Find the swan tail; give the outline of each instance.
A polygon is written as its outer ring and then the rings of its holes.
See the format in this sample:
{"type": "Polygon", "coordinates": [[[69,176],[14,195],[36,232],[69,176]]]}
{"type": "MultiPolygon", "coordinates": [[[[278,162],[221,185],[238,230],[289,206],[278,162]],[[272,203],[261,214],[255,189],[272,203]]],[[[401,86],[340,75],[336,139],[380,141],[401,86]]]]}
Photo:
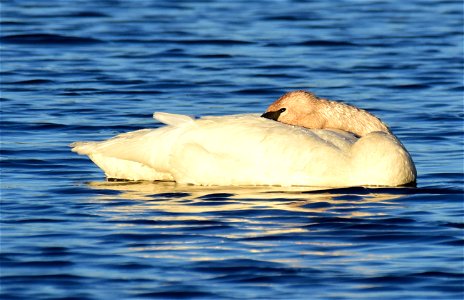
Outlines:
{"type": "Polygon", "coordinates": [[[174,114],[162,112],[156,112],[153,114],[153,118],[167,125],[175,126],[175,127],[179,126],[183,124],[187,124],[192,122],[195,120],[191,117],[186,115],[174,114]]]}
{"type": "MultiPolygon", "coordinates": [[[[116,152],[123,151],[134,146],[130,141],[135,141],[143,139],[149,133],[153,132],[153,130],[147,129],[144,129],[136,131],[130,132],[120,134],[105,141],[82,141],[74,142],[68,146],[72,147],[71,151],[75,152],[81,155],[88,155],[96,153],[101,153],[116,152]]],[[[110,155],[113,156],[118,157],[118,155],[110,155]]]]}
{"type": "Polygon", "coordinates": [[[108,178],[113,178],[131,180],[173,180],[173,179],[164,163],[166,159],[164,144],[159,142],[160,135],[164,132],[162,129],[155,130],[145,129],[137,131],[121,134],[106,141],[81,141],[70,144],[71,150],[81,155],[86,155],[99,167],[103,170],[108,178]]]}
{"type": "Polygon", "coordinates": [[[97,147],[99,143],[100,142],[92,142],[86,141],[82,141],[80,142],[75,142],[69,145],[69,146],[73,148],[70,150],[77,153],[80,155],[89,155],[93,153],[97,147]]]}

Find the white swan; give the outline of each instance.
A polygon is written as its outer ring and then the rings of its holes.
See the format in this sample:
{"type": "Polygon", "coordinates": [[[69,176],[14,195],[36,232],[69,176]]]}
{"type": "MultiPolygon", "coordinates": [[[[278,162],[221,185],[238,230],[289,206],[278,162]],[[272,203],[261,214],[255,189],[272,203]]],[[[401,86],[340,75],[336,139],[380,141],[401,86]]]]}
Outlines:
{"type": "Polygon", "coordinates": [[[187,116],[164,113],[155,113],[154,118],[168,125],[157,129],[145,129],[123,134],[102,142],[77,142],[72,144],[72,151],[86,155],[103,170],[108,178],[132,180],[151,180],[174,181],[184,184],[207,185],[277,185],[288,186],[297,185],[334,187],[368,185],[397,186],[416,182],[416,171],[410,155],[399,141],[379,119],[367,112],[348,105],[318,98],[309,92],[295,91],[286,94],[273,103],[263,115],[235,115],[194,119],[187,116]]]}

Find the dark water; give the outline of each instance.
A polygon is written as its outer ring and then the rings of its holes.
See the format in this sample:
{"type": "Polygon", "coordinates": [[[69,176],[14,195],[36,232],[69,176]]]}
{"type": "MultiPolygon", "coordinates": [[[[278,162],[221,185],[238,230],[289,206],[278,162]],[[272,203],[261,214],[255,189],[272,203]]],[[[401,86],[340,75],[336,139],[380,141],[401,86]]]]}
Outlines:
{"type": "Polygon", "coordinates": [[[291,1],[125,1],[1,1],[1,266],[0,299],[459,299],[464,296],[463,209],[463,10],[461,1],[291,1]],[[106,183],[102,173],[89,160],[71,153],[66,145],[75,140],[102,140],[120,132],[160,126],[150,118],[154,110],[203,115],[218,115],[261,111],[284,91],[307,88],[322,96],[346,101],[372,111],[387,122],[413,155],[418,171],[418,188],[353,188],[329,190],[314,189],[192,187],[150,183],[106,183]]]}

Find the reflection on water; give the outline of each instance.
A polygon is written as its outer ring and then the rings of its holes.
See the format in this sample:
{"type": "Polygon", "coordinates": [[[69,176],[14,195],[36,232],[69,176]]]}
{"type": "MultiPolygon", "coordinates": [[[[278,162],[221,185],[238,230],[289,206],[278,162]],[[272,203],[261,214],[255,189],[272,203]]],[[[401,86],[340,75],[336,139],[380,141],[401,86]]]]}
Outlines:
{"type": "MultiPolygon", "coordinates": [[[[265,239],[269,237],[280,238],[298,233],[310,232],[312,223],[322,217],[335,216],[342,221],[348,218],[368,218],[385,216],[387,214],[377,208],[390,209],[396,208],[397,204],[388,201],[404,196],[400,193],[384,193],[373,190],[364,195],[333,194],[328,190],[308,190],[308,187],[294,187],[290,188],[274,187],[209,187],[180,185],[170,182],[93,182],[89,184],[93,189],[119,191],[120,195],[102,195],[90,201],[107,201],[114,204],[115,199],[134,200],[135,203],[127,202],[117,205],[108,205],[104,211],[113,213],[113,220],[124,220],[125,227],[134,222],[127,219],[127,214],[143,214],[143,220],[137,220],[134,224],[145,224],[162,231],[169,230],[169,235],[173,229],[180,235],[184,234],[184,230],[215,230],[214,236],[232,239],[265,239]]],[[[165,250],[185,250],[185,244],[176,242],[165,250]]],[[[332,242],[326,242],[327,247],[332,242]]]]}
{"type": "Polygon", "coordinates": [[[456,223],[441,222],[430,208],[436,203],[430,195],[446,192],[450,202],[448,206],[458,208],[462,199],[461,191],[430,189],[402,188],[379,188],[311,189],[304,187],[283,188],[279,187],[208,187],[179,185],[168,182],[92,182],[88,184],[95,195],[82,201],[100,208],[94,213],[105,218],[106,228],[99,227],[95,238],[107,245],[124,250],[129,259],[124,268],[129,264],[163,273],[163,278],[150,274],[150,280],[163,283],[165,292],[171,297],[179,290],[194,290],[201,293],[200,298],[238,298],[257,291],[266,298],[282,298],[290,292],[297,299],[306,299],[309,291],[317,290],[320,295],[335,298],[355,298],[358,292],[370,295],[378,294],[393,299],[404,290],[398,284],[406,282],[410,285],[433,291],[437,285],[455,290],[463,277],[454,271],[453,264],[460,264],[455,245],[460,244],[456,223]],[[448,255],[447,264],[425,269],[422,262],[438,263],[443,260],[443,255],[448,255]],[[178,285],[183,278],[195,278],[191,285],[178,285]]]}
{"type": "MultiPolygon", "coordinates": [[[[125,199],[150,201],[151,208],[167,212],[202,213],[214,211],[229,210],[244,210],[253,208],[285,210],[299,212],[322,212],[330,210],[337,206],[350,207],[358,209],[365,207],[372,203],[386,203],[390,200],[397,199],[409,193],[410,189],[406,189],[403,195],[400,188],[379,189],[377,193],[375,188],[366,194],[357,196],[353,195],[347,196],[346,192],[351,189],[342,189],[339,195],[329,188],[292,187],[258,186],[231,186],[227,187],[211,186],[180,185],[173,182],[109,182],[103,181],[101,182],[90,182],[89,187],[101,190],[120,191],[118,197],[125,199]],[[389,193],[382,193],[382,191],[398,190],[395,194],[389,193]]],[[[368,216],[369,214],[354,210],[350,212],[350,216],[368,216]]],[[[102,195],[99,200],[114,200],[114,196],[102,195]]]]}

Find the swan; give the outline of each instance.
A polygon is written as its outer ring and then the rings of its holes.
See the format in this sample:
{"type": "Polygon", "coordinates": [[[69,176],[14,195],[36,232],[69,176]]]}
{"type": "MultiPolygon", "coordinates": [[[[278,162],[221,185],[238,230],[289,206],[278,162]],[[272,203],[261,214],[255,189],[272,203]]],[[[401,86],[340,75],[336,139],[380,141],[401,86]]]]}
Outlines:
{"type": "Polygon", "coordinates": [[[269,106],[264,114],[250,114],[219,116],[209,116],[195,119],[189,116],[159,112],[154,113],[153,117],[167,126],[154,129],[143,129],[118,135],[108,140],[99,142],[76,142],[71,145],[73,151],[81,155],[86,155],[105,172],[107,178],[130,180],[173,181],[182,184],[205,185],[262,185],[340,187],[353,186],[399,186],[416,182],[416,169],[408,151],[381,120],[366,111],[344,103],[322,99],[307,91],[294,91],[285,94],[269,106]]]}

